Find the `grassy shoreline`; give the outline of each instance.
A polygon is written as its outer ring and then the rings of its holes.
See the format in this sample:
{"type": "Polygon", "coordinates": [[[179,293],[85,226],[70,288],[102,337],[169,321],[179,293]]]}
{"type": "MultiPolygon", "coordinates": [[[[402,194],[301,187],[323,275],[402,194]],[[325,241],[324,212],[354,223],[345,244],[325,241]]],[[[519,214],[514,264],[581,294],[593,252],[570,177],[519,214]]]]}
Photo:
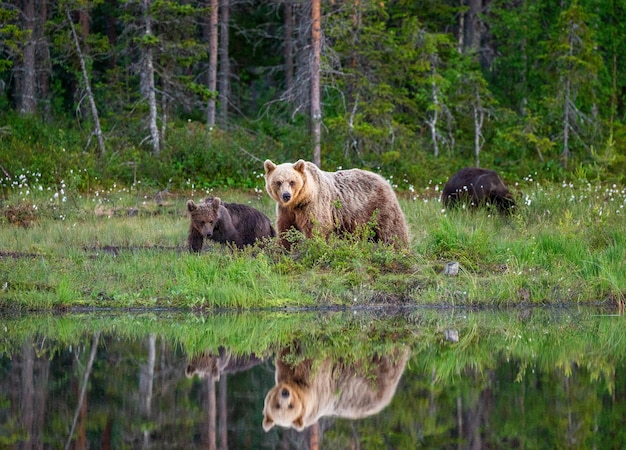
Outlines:
{"type": "MultiPolygon", "coordinates": [[[[45,310],[98,307],[111,308],[173,308],[194,309],[233,308],[237,309],[328,306],[362,306],[384,304],[507,306],[557,304],[600,304],[617,309],[626,293],[626,189],[622,186],[587,183],[565,184],[538,183],[529,178],[519,186],[518,213],[507,219],[486,211],[443,211],[438,198],[440,184],[398,194],[409,226],[412,248],[404,255],[389,248],[358,240],[303,241],[295,254],[284,254],[275,246],[238,252],[208,244],[201,255],[190,255],[185,248],[189,222],[185,214],[185,201],[210,195],[201,191],[150,193],[123,187],[86,193],[74,192],[61,186],[51,190],[26,183],[8,189],[1,204],[0,231],[0,309],[45,310]],[[461,269],[456,278],[441,274],[447,261],[459,261],[461,269]]],[[[209,192],[230,201],[246,203],[274,217],[274,204],[261,189],[246,191],[209,192]]]]}

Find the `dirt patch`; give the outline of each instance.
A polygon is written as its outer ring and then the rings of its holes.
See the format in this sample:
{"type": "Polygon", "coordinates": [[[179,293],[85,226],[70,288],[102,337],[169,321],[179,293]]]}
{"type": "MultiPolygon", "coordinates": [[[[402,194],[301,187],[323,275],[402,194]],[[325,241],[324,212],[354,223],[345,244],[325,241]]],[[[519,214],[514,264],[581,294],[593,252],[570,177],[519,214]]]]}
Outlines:
{"type": "Polygon", "coordinates": [[[35,258],[41,256],[41,255],[33,253],[19,252],[4,252],[0,251],[0,259],[5,258],[19,259],[26,258],[35,258]]]}

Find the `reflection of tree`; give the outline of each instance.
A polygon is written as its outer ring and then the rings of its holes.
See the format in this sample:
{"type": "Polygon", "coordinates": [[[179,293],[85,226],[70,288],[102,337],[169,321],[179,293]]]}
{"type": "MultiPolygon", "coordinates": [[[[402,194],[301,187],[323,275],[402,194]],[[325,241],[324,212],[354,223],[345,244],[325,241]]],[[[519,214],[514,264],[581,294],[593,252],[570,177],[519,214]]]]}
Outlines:
{"type": "Polygon", "coordinates": [[[43,448],[44,417],[40,412],[45,410],[48,386],[49,362],[46,358],[40,358],[36,356],[35,347],[39,342],[35,343],[30,339],[23,342],[21,354],[15,358],[11,377],[13,382],[8,386],[1,388],[7,392],[12,392],[14,404],[19,405],[20,414],[17,421],[17,426],[21,434],[27,438],[14,447],[17,449],[43,448]]]}
{"type": "MultiPolygon", "coordinates": [[[[87,448],[86,431],[87,402],[86,393],[87,387],[97,350],[100,334],[98,331],[94,335],[88,363],[83,376],[79,394],[78,395],[78,402],[72,424],[65,447],[65,449],[70,448],[70,444],[74,442],[74,448],[87,448]],[[74,436],[74,431],[78,426],[79,432],[77,436],[74,436]]],[[[72,361],[78,362],[78,357],[72,361]]],[[[78,370],[80,365],[76,364],[78,370]]],[[[72,377],[74,383],[76,378],[72,377]]],[[[80,372],[76,369],[75,373],[80,372]]]]}
{"type": "Polygon", "coordinates": [[[253,354],[241,356],[232,354],[225,347],[220,347],[216,353],[208,351],[190,359],[185,369],[185,373],[188,378],[192,378],[197,375],[201,380],[200,403],[203,420],[201,427],[201,443],[204,448],[213,450],[217,448],[216,444],[219,433],[219,449],[228,449],[228,422],[227,379],[228,375],[249,369],[259,364],[262,360],[253,354]],[[216,422],[219,416],[219,424],[216,422]]]}
{"type": "MultiPolygon", "coordinates": [[[[146,363],[141,366],[139,381],[139,389],[140,395],[143,400],[141,410],[144,418],[148,423],[151,418],[151,412],[155,369],[156,355],[156,335],[152,332],[148,337],[148,357],[146,363]]],[[[149,427],[144,427],[143,432],[143,448],[149,448],[150,444],[150,431],[149,427]]]]}

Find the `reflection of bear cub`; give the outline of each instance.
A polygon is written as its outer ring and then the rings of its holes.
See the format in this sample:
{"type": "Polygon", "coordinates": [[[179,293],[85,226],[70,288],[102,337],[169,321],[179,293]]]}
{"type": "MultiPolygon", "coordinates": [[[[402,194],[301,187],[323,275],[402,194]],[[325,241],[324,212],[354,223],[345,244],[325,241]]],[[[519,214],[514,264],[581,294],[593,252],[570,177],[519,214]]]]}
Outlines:
{"type": "Polygon", "coordinates": [[[197,204],[192,199],[187,202],[187,210],[191,219],[188,237],[188,244],[190,251],[200,252],[205,238],[221,243],[234,245],[240,249],[247,245],[252,245],[258,240],[275,236],[275,231],[269,218],[259,211],[249,206],[235,203],[222,202],[220,198],[208,198],[197,204]]]}
{"type": "Polygon", "coordinates": [[[201,354],[190,359],[185,369],[186,378],[191,378],[197,375],[202,379],[210,378],[213,381],[218,381],[222,373],[234,373],[247,370],[261,363],[262,359],[253,354],[240,356],[234,355],[224,347],[220,347],[217,354],[208,352],[201,354]]]}
{"type": "Polygon", "coordinates": [[[394,395],[409,356],[409,349],[405,348],[390,355],[380,356],[376,355],[370,360],[347,364],[340,360],[334,361],[328,358],[315,365],[311,360],[306,360],[293,366],[288,365],[283,360],[284,355],[276,358],[276,384],[266,395],[263,413],[263,429],[268,432],[275,425],[288,428],[292,427],[299,431],[316,423],[322,416],[336,416],[352,419],[362,418],[379,412],[388,405],[394,395]]]}
{"type": "Polygon", "coordinates": [[[516,205],[513,197],[504,183],[495,171],[484,169],[471,167],[460,170],[451,177],[445,185],[442,193],[441,200],[446,208],[450,208],[455,206],[459,203],[463,203],[471,207],[476,207],[480,205],[494,205],[500,213],[510,213],[516,205]]]}
{"type": "Polygon", "coordinates": [[[405,219],[394,192],[389,183],[377,174],[359,169],[342,170],[335,172],[326,172],[321,170],[313,163],[300,160],[294,164],[288,163],[277,165],[267,159],[264,164],[265,169],[266,191],[277,203],[277,230],[285,247],[290,246],[281,234],[293,227],[303,233],[308,238],[312,237],[314,228],[323,236],[327,236],[332,232],[339,234],[355,232],[372,222],[375,242],[392,243],[405,247],[408,245],[408,230],[405,219]]]}

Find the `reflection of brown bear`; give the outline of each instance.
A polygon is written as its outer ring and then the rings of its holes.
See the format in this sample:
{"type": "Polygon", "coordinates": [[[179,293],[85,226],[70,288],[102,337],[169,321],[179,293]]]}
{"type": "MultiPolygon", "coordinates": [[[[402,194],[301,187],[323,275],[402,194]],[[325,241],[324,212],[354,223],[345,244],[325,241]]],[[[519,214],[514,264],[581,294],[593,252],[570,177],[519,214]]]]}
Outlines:
{"type": "Polygon", "coordinates": [[[220,243],[234,245],[240,249],[247,245],[252,245],[258,240],[275,236],[275,231],[269,218],[259,211],[249,206],[235,203],[222,202],[218,196],[214,198],[208,198],[197,204],[192,199],[187,202],[187,210],[191,220],[188,237],[188,243],[190,251],[199,252],[202,248],[204,237],[220,243]]]}
{"type": "Polygon", "coordinates": [[[209,378],[213,381],[218,381],[222,373],[233,373],[250,369],[263,361],[254,354],[242,356],[234,355],[224,348],[220,346],[218,354],[210,353],[205,353],[190,359],[186,367],[185,372],[187,378],[191,378],[196,375],[203,379],[209,378]]]}
{"type": "Polygon", "coordinates": [[[496,172],[492,170],[471,167],[460,170],[451,177],[445,185],[442,193],[441,200],[446,208],[450,208],[462,203],[470,207],[477,207],[481,205],[494,205],[500,213],[510,213],[515,206],[515,202],[511,193],[496,172]]]}
{"type": "Polygon", "coordinates": [[[388,405],[394,395],[409,356],[408,348],[383,356],[376,355],[370,360],[347,364],[342,360],[325,359],[318,364],[314,364],[310,359],[292,366],[284,362],[284,354],[276,358],[276,384],[266,395],[263,413],[263,427],[266,432],[276,425],[287,428],[292,427],[299,431],[316,423],[322,416],[336,416],[352,419],[362,418],[379,412],[388,405]]]}
{"type": "MultiPolygon", "coordinates": [[[[267,159],[264,164],[265,169],[266,191],[277,203],[277,230],[280,235],[292,227],[300,231],[308,238],[313,237],[314,229],[324,237],[335,231],[339,236],[345,233],[353,233],[372,223],[373,239],[385,243],[393,243],[404,247],[408,246],[408,228],[394,191],[388,182],[375,173],[358,169],[343,170],[335,172],[326,172],[321,170],[313,163],[300,160],[294,164],[288,163],[277,165],[267,159]]],[[[289,249],[289,243],[283,237],[282,244],[289,249]]]]}

